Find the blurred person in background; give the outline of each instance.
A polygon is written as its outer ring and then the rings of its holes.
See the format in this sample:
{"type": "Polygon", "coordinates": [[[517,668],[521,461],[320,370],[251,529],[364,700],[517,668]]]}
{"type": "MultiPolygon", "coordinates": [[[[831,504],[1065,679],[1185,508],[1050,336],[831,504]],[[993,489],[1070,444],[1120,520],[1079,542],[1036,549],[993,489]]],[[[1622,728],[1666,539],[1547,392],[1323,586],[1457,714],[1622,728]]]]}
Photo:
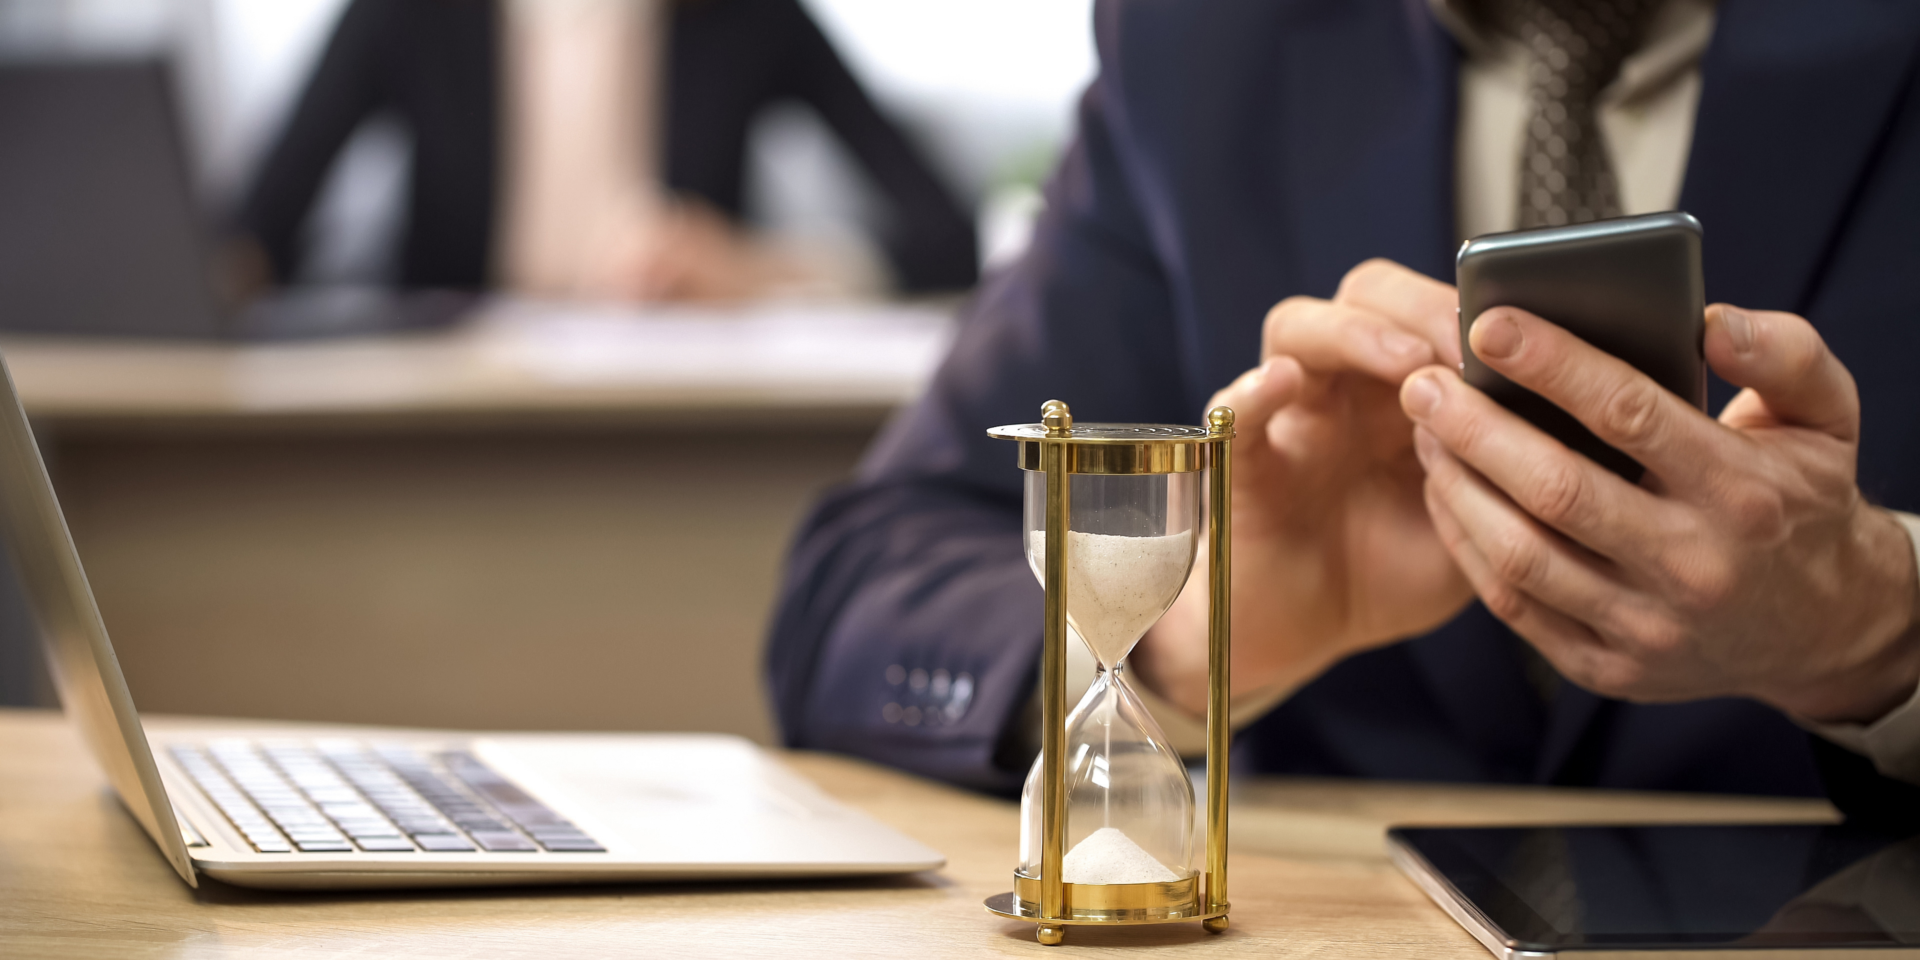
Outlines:
{"type": "MultiPolygon", "coordinates": [[[[829,494],[800,531],[770,643],[769,682],[788,745],[854,753],[979,789],[1016,792],[1034,755],[1042,596],[1021,544],[1022,483],[1012,449],[983,431],[1033,419],[1046,399],[1065,399],[1081,422],[1195,422],[1213,402],[1237,409],[1232,626],[1235,772],[1826,796],[1855,819],[1920,823],[1920,625],[1913,517],[1884,508],[1920,509],[1920,270],[1920,5],[1869,0],[1190,0],[1102,0],[1093,17],[1101,64],[1026,256],[983,288],[930,391],[884,430],[850,484],[829,494]],[[1474,350],[1496,370],[1553,400],[1648,468],[1634,485],[1561,446],[1462,382],[1452,254],[1467,236],[1680,207],[1704,222],[1707,298],[1706,329],[1716,421],[1541,318],[1501,308],[1475,322],[1474,350]]],[[[1128,661],[1176,743],[1194,733],[1205,702],[1204,569],[1128,661]]]]}
{"type": "Polygon", "coordinates": [[[651,300],[734,300],[767,295],[860,295],[958,290],[977,279],[973,221],[900,131],[882,115],[796,0],[351,0],[287,123],[246,195],[237,220],[258,272],[285,283],[300,260],[302,229],[329,169],[355,129],[378,114],[396,114],[412,134],[413,149],[399,269],[403,287],[499,289],[540,297],[651,300]],[[790,99],[812,106],[869,173],[886,201],[880,263],[842,246],[785,244],[762,237],[741,222],[748,127],[763,108],[790,99]]]}

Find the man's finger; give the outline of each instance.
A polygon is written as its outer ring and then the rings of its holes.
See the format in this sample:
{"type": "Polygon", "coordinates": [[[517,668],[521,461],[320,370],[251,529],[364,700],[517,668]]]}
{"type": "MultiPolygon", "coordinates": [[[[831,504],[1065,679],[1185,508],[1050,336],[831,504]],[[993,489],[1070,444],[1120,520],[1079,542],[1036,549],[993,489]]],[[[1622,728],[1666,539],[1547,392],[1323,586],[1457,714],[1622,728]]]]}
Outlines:
{"type": "MultiPolygon", "coordinates": [[[[1273,417],[1299,396],[1304,378],[1300,365],[1290,357],[1273,357],[1241,375],[1209,400],[1208,409],[1225,404],[1236,412],[1236,430],[1242,438],[1265,437],[1273,417]]],[[[1271,454],[1268,442],[1236,444],[1236,458],[1246,461],[1245,465],[1252,466],[1271,454]]]]}
{"type": "Polygon", "coordinates": [[[1383,315],[1349,305],[1297,296],[1281,302],[1268,314],[1263,335],[1262,359],[1282,355],[1294,357],[1308,370],[1317,373],[1359,372],[1396,384],[1414,369],[1436,362],[1436,352],[1426,340],[1400,328],[1383,315]]]}
{"type": "Polygon", "coordinates": [[[1415,430],[1415,448],[1426,472],[1427,496],[1444,505],[1449,516],[1488,564],[1490,573],[1509,586],[1604,634],[1612,614],[1622,606],[1625,589],[1556,535],[1548,531],[1488,483],[1451,456],[1428,430],[1421,426],[1415,430]]]}
{"type": "Polygon", "coordinates": [[[1456,288],[1386,259],[1376,258],[1362,263],[1347,273],[1334,297],[1335,302],[1348,304],[1389,318],[1428,342],[1437,352],[1436,362],[1457,366],[1460,360],[1458,329],[1458,296],[1456,288]]]}
{"type": "Polygon", "coordinates": [[[1416,373],[1402,385],[1402,408],[1452,454],[1488,480],[1527,513],[1598,554],[1636,568],[1658,560],[1659,548],[1669,540],[1671,507],[1646,489],[1630,484],[1588,458],[1573,451],[1466,384],[1454,371],[1436,366],[1416,373]]]}
{"type": "Polygon", "coordinates": [[[1570,413],[1597,436],[1642,464],[1672,488],[1703,477],[1704,468],[1736,454],[1732,447],[1739,439],[1687,402],[1625,362],[1594,347],[1556,325],[1519,309],[1503,307],[1486,311],[1473,323],[1469,341],[1476,355],[1491,368],[1570,413]]]}
{"type": "Polygon", "coordinates": [[[1565,674],[1573,675],[1610,655],[1599,636],[1585,626],[1539,602],[1534,598],[1505,584],[1493,574],[1491,565],[1464,532],[1459,523],[1429,489],[1427,496],[1429,515],[1448,550],[1483,603],[1491,613],[1536,647],[1565,674]]]}
{"type": "Polygon", "coordinates": [[[1775,423],[1808,427],[1851,442],[1858,439],[1860,414],[1857,389],[1854,380],[1810,323],[1794,314],[1772,311],[1747,311],[1725,304],[1715,304],[1707,309],[1706,355],[1713,370],[1729,382],[1753,390],[1775,423]]]}

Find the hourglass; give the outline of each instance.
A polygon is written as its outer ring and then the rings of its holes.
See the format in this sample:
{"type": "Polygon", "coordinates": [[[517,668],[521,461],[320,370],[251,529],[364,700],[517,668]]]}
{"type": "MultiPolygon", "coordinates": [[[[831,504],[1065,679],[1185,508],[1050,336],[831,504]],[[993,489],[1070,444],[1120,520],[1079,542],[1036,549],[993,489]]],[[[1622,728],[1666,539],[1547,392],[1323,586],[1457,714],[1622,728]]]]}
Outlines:
{"type": "Polygon", "coordinates": [[[1074,425],[1066,403],[1048,401],[1041,423],[995,427],[989,435],[1019,442],[1018,462],[1025,474],[1026,555],[1046,591],[1042,678],[1042,748],[1023,789],[1020,863],[1012,890],[987,899],[987,909],[998,916],[1035,922],[1041,944],[1062,943],[1067,926],[1202,921],[1212,933],[1226,928],[1226,818],[1230,482],[1233,411],[1223,406],[1209,411],[1207,427],[1116,424],[1074,425]],[[1186,768],[1126,678],[1125,657],[1179,595],[1189,576],[1204,529],[1209,571],[1209,688],[1207,726],[1207,823],[1203,871],[1193,865],[1194,792],[1186,768]],[[1070,632],[1086,644],[1097,662],[1096,681],[1069,715],[1066,710],[1066,646],[1070,632]]]}

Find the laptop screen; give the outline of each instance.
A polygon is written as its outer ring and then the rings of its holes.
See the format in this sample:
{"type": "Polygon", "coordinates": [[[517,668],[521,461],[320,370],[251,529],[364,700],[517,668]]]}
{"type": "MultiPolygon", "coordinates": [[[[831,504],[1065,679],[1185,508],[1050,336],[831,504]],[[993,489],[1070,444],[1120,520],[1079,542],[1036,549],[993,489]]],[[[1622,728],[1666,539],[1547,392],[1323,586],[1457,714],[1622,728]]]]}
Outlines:
{"type": "Polygon", "coordinates": [[[196,876],[152,754],[29,425],[4,361],[0,358],[0,529],[17,566],[44,645],[61,702],[126,806],[190,885],[196,876]]]}

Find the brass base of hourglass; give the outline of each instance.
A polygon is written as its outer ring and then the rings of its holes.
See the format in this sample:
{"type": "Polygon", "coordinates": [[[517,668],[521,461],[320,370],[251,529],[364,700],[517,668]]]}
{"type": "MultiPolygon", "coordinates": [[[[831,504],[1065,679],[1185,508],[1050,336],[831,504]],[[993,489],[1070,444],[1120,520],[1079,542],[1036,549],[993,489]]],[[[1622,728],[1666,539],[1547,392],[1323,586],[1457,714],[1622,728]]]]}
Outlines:
{"type": "Polygon", "coordinates": [[[1066,917],[1048,919],[1041,916],[1039,879],[1015,872],[1015,890],[989,897],[984,904],[989,911],[1004,918],[1054,925],[1119,925],[1206,921],[1208,929],[1217,932],[1224,929],[1228,908],[1206,912],[1197,876],[1178,881],[1117,884],[1063,884],[1066,917]]]}

